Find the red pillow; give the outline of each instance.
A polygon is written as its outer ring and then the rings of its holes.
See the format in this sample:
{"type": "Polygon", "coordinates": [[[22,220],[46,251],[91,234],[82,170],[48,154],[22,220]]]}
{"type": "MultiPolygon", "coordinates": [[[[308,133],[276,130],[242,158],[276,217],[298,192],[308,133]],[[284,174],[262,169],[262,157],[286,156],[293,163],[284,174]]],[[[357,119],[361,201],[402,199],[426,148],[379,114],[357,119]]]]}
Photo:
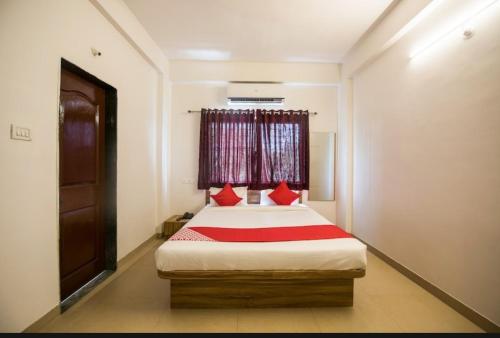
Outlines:
{"type": "Polygon", "coordinates": [[[232,188],[231,184],[227,183],[226,183],[222,190],[218,193],[214,195],[210,195],[217,203],[220,206],[233,206],[239,203],[242,199],[241,197],[237,196],[237,195],[232,188]]]}
{"type": "Polygon", "coordinates": [[[268,195],[277,205],[292,205],[290,204],[296,200],[296,199],[300,197],[300,194],[298,194],[289,189],[286,183],[286,181],[282,181],[276,189],[268,195]]]}

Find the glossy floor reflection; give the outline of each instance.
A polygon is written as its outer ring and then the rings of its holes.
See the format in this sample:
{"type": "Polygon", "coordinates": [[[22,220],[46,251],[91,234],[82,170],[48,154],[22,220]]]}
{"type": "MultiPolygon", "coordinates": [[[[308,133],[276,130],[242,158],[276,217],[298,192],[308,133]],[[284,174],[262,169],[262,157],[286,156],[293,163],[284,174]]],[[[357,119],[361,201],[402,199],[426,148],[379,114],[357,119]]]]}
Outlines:
{"type": "Polygon", "coordinates": [[[153,255],[155,248],[162,243],[158,240],[145,249],[142,256],[117,277],[99,290],[44,326],[41,331],[46,332],[483,332],[478,327],[372,254],[368,254],[368,264],[367,275],[363,278],[355,280],[355,299],[353,308],[249,309],[214,310],[169,309],[169,281],[157,278],[153,255]]]}

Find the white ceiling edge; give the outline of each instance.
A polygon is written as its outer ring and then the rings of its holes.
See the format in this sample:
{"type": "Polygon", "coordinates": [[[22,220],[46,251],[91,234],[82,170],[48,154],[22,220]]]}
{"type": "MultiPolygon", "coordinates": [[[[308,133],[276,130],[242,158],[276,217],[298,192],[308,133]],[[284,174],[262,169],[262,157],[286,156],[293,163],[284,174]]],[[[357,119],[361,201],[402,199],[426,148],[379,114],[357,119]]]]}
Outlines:
{"type": "MultiPolygon", "coordinates": [[[[277,82],[272,84],[287,86],[292,87],[326,87],[328,88],[333,87],[337,88],[341,86],[339,82],[297,82],[289,81],[291,82],[284,81],[282,82],[277,82]]],[[[234,82],[233,81],[215,80],[171,80],[170,83],[178,85],[197,85],[218,86],[226,86],[234,82]]]]}
{"type": "Polygon", "coordinates": [[[189,58],[180,58],[176,57],[168,58],[165,53],[164,53],[167,60],[172,62],[181,61],[185,61],[218,62],[231,62],[254,63],[291,63],[314,64],[337,64],[337,65],[342,63],[342,59],[329,60],[317,59],[308,59],[304,58],[298,59],[299,58],[276,59],[248,59],[240,58],[218,59],[211,59],[189,58]]]}
{"type": "Polygon", "coordinates": [[[340,78],[340,68],[338,63],[313,63],[257,62],[221,61],[187,60],[177,60],[175,61],[170,61],[170,80],[174,82],[227,81],[272,81],[292,83],[310,83],[325,84],[338,83],[340,78]]]}

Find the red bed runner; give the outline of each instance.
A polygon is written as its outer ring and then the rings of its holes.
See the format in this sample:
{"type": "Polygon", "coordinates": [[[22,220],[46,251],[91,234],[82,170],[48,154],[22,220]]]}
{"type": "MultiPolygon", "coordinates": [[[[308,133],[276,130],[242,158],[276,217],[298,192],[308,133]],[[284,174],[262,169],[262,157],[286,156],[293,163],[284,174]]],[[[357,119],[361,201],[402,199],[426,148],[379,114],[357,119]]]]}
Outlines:
{"type": "MultiPolygon", "coordinates": [[[[260,228],[232,228],[196,226],[187,228],[194,231],[204,236],[193,240],[204,240],[200,238],[207,237],[213,241],[228,242],[269,242],[290,241],[313,240],[343,238],[353,238],[350,234],[333,225],[309,225],[305,226],[272,227],[260,228]]],[[[176,237],[171,240],[182,240],[182,238],[176,237]]]]}

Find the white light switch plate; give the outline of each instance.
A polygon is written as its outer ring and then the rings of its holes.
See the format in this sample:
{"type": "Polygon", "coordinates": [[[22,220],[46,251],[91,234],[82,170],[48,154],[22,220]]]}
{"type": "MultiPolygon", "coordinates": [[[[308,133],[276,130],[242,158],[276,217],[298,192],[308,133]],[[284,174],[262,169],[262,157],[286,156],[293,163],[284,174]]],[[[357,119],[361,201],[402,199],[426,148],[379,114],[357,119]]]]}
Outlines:
{"type": "Polygon", "coordinates": [[[10,135],[11,139],[18,140],[31,141],[31,132],[29,128],[21,127],[11,124],[10,133],[10,135]]]}

